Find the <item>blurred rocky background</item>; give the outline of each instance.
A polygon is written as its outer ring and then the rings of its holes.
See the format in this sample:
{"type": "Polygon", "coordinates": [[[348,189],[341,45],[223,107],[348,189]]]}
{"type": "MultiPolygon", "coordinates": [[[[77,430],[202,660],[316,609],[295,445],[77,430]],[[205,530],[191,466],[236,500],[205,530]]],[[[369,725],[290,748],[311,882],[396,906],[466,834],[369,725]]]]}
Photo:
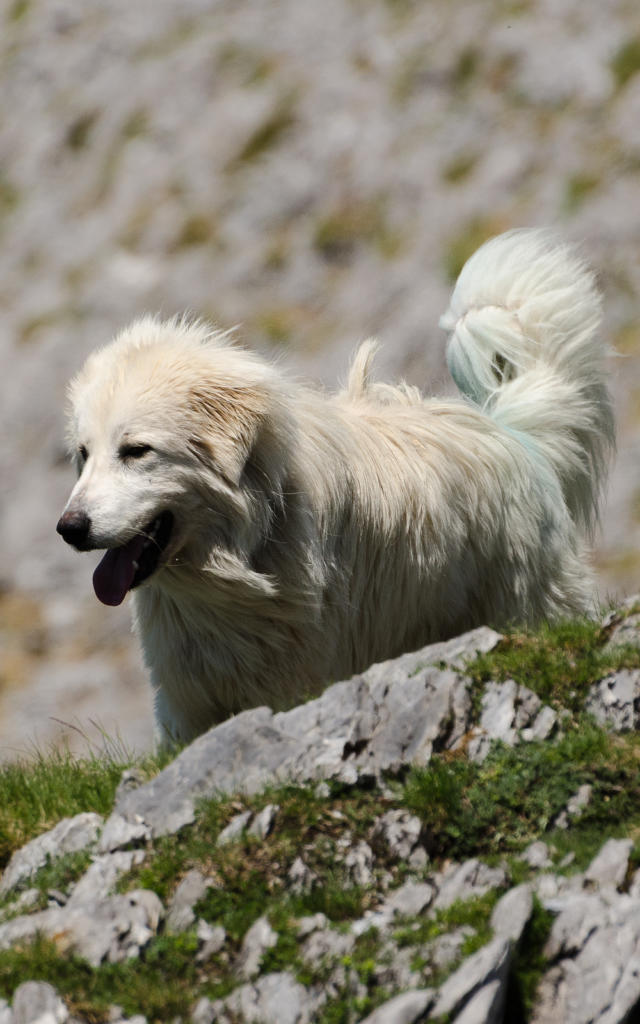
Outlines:
{"type": "Polygon", "coordinates": [[[73,479],[64,454],[63,408],[66,381],[89,351],[142,311],[191,312],[238,329],[243,341],[330,385],[341,377],[357,342],[372,333],[381,340],[380,374],[400,374],[436,394],[450,389],[437,322],[462,261],[488,236],[517,225],[551,225],[576,242],[599,274],[605,298],[605,334],[620,354],[612,363],[620,446],[595,554],[602,601],[637,591],[640,566],[640,261],[640,9],[634,0],[315,0],[83,0],[0,0],[0,760],[35,751],[62,739],[83,752],[107,742],[140,751],[151,742],[150,698],[125,608],[109,611],[95,600],[90,581],[95,557],[74,555],[55,534],[55,524],[73,479]]]}

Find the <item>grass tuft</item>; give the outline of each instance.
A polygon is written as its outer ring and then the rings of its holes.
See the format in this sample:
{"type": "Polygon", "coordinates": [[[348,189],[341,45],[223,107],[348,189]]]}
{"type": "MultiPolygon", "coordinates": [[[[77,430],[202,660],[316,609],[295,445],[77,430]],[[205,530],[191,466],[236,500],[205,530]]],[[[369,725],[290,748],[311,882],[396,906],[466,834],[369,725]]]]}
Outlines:
{"type": "Polygon", "coordinates": [[[257,160],[278,144],[295,123],[293,96],[287,95],[278,100],[271,111],[264,120],[249,136],[237,155],[232,159],[229,170],[233,170],[244,164],[248,164],[257,160]]]}
{"type": "Polygon", "coordinates": [[[640,71],[640,37],[636,37],[631,39],[621,47],[615,55],[611,63],[611,68],[618,88],[623,88],[632,77],[640,71]]]}
{"type": "Polygon", "coordinates": [[[313,247],[327,262],[342,265],[348,264],[353,258],[358,248],[364,245],[373,247],[383,258],[392,259],[402,246],[402,238],[389,224],[382,198],[353,201],[338,207],[321,219],[316,225],[313,237],[313,247]]]}
{"type": "Polygon", "coordinates": [[[545,910],[534,894],[532,913],[517,948],[514,953],[509,990],[507,998],[507,1015],[504,1019],[529,1020],[534,1007],[536,991],[540,981],[548,966],[548,962],[545,957],[543,951],[549,936],[554,917],[550,911],[545,910]]]}
{"type": "Polygon", "coordinates": [[[405,804],[422,819],[428,835],[428,846],[432,856],[462,859],[472,856],[494,857],[519,851],[546,832],[563,837],[553,822],[582,784],[592,785],[591,801],[571,828],[568,844],[583,865],[608,836],[629,834],[629,827],[640,828],[640,773],[638,769],[640,742],[635,735],[615,739],[584,717],[556,743],[530,743],[511,748],[496,744],[483,764],[472,764],[463,757],[436,754],[428,767],[411,770],[405,788],[405,804]]]}
{"type": "MultiPolygon", "coordinates": [[[[22,760],[0,766],[0,869],[6,865],[12,853],[34,837],[56,825],[62,819],[89,810],[106,816],[112,809],[116,789],[124,769],[132,765],[133,760],[119,760],[104,755],[77,759],[67,750],[55,750],[48,753],[39,753],[32,761],[22,760]]],[[[149,757],[137,764],[141,771],[150,777],[163,767],[165,759],[149,757]]]]}
{"type": "Polygon", "coordinates": [[[481,655],[468,666],[467,672],[478,685],[490,680],[503,681],[510,678],[534,691],[542,700],[558,708],[565,708],[577,713],[581,710],[589,687],[610,672],[638,666],[640,655],[637,649],[627,646],[621,646],[609,651],[603,649],[608,636],[599,623],[584,618],[541,627],[535,632],[512,631],[507,633],[504,639],[494,651],[481,655]]]}

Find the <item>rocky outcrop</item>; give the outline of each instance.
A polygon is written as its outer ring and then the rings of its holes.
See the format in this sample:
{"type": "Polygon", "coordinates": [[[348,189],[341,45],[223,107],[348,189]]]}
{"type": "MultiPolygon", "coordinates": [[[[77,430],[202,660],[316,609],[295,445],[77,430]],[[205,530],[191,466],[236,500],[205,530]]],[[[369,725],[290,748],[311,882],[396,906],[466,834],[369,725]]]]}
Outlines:
{"type": "MultiPolygon", "coordinates": [[[[496,739],[508,746],[542,740],[552,743],[562,717],[516,683],[488,681],[475,701],[464,665],[480,651],[488,652],[501,638],[485,628],[372,668],[354,679],[331,686],[320,698],[278,715],[263,707],[242,713],[199,738],[148,783],[127,772],[109,818],[87,813],[63,821],[15,853],[0,882],[6,904],[0,915],[0,951],[32,941],[38,934],[51,938],[62,957],[72,953],[94,967],[142,957],[158,935],[193,935],[193,960],[204,969],[212,957],[226,957],[234,980],[233,991],[220,998],[201,997],[190,1010],[194,1023],[312,1024],[340,993],[351,992],[355,1007],[365,994],[362,977],[351,963],[363,936],[376,935],[376,954],[367,969],[389,995],[362,1024],[406,1024],[443,1019],[460,1024],[505,1024],[514,1014],[513,966],[526,947],[529,925],[540,909],[551,917],[542,955],[547,958],[529,1020],[534,1024],[623,1024],[640,1011],[640,870],[635,871],[632,837],[607,840],[585,870],[567,874],[552,848],[541,838],[518,854],[528,881],[518,883],[513,862],[488,863],[480,857],[432,865],[421,819],[399,805],[382,811],[357,843],[347,828],[335,844],[335,860],[346,883],[369,893],[368,907],[339,928],[322,912],[295,921],[295,960],[314,981],[303,983],[298,969],[266,969],[279,946],[280,934],[266,915],[255,917],[238,944],[231,941],[224,928],[200,916],[198,908],[220,882],[202,869],[190,868],[164,902],[153,889],[136,887],[120,892],[123,877],[148,857],[163,838],[198,827],[198,801],[217,795],[253,794],[282,783],[328,789],[327,780],[346,789],[374,787],[393,805],[391,782],[411,765],[427,765],[435,752],[482,760],[496,739]],[[35,908],[39,892],[29,888],[42,866],[81,849],[91,854],[90,864],[65,892],[51,891],[48,906],[35,908]],[[484,933],[456,918],[460,909],[490,899],[491,909],[484,933]]],[[[10,1003],[0,1005],[0,1024],[37,1020],[65,1022],[71,1018],[67,1005],[50,985],[31,981],[17,988],[10,1003]]],[[[246,841],[267,845],[283,811],[272,801],[258,811],[240,810],[220,831],[210,857],[246,841]]],[[[633,728],[634,688],[626,685],[625,670],[617,674],[620,716],[604,719],[610,727],[633,728]]],[[[312,891],[318,880],[302,849],[284,883],[292,893],[312,891]]],[[[569,828],[592,799],[588,785],[573,795],[555,826],[569,828]]],[[[589,707],[602,691],[601,682],[586,697],[589,707]]]]}

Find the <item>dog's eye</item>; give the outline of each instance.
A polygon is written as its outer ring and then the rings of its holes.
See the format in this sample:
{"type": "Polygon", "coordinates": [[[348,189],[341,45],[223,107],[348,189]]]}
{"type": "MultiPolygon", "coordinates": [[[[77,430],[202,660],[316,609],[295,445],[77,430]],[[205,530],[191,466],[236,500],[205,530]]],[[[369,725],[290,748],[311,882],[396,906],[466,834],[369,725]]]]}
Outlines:
{"type": "Polygon", "coordinates": [[[88,457],[88,451],[85,445],[81,445],[78,449],[78,458],[81,465],[83,465],[87,461],[88,457]]]}
{"type": "Polygon", "coordinates": [[[152,447],[147,444],[128,444],[120,446],[119,453],[120,458],[124,460],[133,459],[139,459],[143,457],[148,453],[152,451],[152,447]]]}

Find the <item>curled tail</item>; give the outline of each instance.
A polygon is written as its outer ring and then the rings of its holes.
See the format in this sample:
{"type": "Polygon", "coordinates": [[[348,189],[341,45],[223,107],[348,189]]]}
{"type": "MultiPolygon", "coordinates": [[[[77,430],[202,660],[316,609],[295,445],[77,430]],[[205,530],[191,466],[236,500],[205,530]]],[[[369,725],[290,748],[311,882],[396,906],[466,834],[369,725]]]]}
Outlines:
{"type": "Polygon", "coordinates": [[[467,262],[459,275],[448,310],[439,323],[450,332],[446,355],[450,371],[459,389],[505,427],[529,436],[557,473],[569,512],[576,523],[590,533],[597,522],[598,502],[615,440],[612,406],[606,380],[605,360],[607,351],[598,334],[602,304],[592,273],[570,247],[555,242],[545,231],[519,229],[487,241],[467,262]]]}

